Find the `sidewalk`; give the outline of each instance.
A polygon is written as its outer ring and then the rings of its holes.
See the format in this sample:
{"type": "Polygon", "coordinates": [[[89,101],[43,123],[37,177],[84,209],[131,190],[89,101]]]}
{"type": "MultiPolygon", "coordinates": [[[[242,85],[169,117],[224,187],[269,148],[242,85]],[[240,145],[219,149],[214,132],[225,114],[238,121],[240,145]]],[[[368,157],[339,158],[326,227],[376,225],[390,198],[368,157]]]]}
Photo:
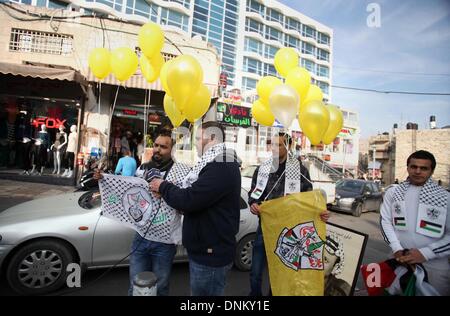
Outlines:
{"type": "Polygon", "coordinates": [[[0,179],[0,212],[8,208],[21,203],[31,200],[40,198],[74,191],[75,188],[72,186],[66,186],[54,185],[38,183],[15,181],[11,180],[6,180],[0,179]]]}

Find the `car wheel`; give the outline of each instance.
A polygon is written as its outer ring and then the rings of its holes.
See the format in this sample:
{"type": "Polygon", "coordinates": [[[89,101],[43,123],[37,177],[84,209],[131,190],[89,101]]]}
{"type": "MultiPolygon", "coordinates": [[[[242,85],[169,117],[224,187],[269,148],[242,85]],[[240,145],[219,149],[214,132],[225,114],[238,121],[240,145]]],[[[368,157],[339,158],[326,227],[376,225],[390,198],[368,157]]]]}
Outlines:
{"type": "Polygon", "coordinates": [[[234,260],[235,265],[239,270],[244,271],[249,271],[251,268],[252,259],[253,243],[255,239],[256,234],[251,234],[246,236],[239,241],[237,246],[236,249],[235,262],[234,260]]]}
{"type": "Polygon", "coordinates": [[[361,216],[362,212],[362,205],[360,202],[356,207],[354,212],[353,213],[354,216],[359,217],[361,216]]]}
{"type": "Polygon", "coordinates": [[[17,251],[11,259],[7,268],[7,280],[12,289],[21,294],[28,295],[41,295],[55,291],[65,284],[68,273],[66,270],[67,265],[74,262],[74,254],[61,242],[49,240],[42,240],[30,243],[17,251]]]}

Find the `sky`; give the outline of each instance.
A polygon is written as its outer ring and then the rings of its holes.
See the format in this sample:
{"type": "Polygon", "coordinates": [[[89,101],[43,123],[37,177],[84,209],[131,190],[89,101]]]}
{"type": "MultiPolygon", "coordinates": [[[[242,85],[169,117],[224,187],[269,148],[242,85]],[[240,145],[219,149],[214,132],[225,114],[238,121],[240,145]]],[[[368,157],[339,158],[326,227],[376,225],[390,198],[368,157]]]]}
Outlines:
{"type": "MultiPolygon", "coordinates": [[[[359,0],[279,0],[284,4],[297,10],[334,30],[333,49],[332,85],[369,89],[396,91],[446,93],[450,94],[450,0],[406,0],[402,1],[394,0],[375,1],[359,0]],[[373,10],[367,11],[370,3],[376,3],[380,9],[379,27],[369,27],[367,21],[373,10]]],[[[429,127],[429,117],[435,114],[438,127],[450,125],[450,96],[406,95],[364,92],[332,88],[331,102],[343,108],[358,112],[362,139],[383,132],[391,132],[394,123],[398,123],[404,129],[407,122],[418,123],[420,129],[429,127]]]]}

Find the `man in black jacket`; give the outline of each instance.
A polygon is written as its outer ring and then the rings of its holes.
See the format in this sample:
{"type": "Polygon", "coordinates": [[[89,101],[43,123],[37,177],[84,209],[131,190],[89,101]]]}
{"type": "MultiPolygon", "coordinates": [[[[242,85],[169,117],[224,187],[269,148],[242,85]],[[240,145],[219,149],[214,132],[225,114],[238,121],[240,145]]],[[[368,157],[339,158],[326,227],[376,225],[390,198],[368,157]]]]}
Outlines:
{"type": "MultiPolygon", "coordinates": [[[[281,132],[274,136],[271,143],[272,147],[272,158],[266,161],[256,169],[252,178],[252,184],[249,193],[249,203],[252,213],[259,216],[260,212],[260,205],[263,201],[275,199],[292,193],[305,192],[313,189],[309,173],[306,167],[302,165],[300,161],[294,157],[289,155],[289,151],[292,145],[292,138],[286,133],[281,132]]],[[[255,240],[253,245],[252,264],[250,276],[250,296],[262,296],[262,292],[261,285],[263,272],[267,263],[261,226],[259,223],[257,230],[255,240]]],[[[325,210],[321,215],[322,220],[327,221],[329,217],[329,212],[325,210]]]]}
{"type": "Polygon", "coordinates": [[[160,179],[153,180],[150,184],[151,191],[160,193],[163,199],[172,207],[184,213],[182,236],[183,244],[187,250],[189,258],[191,295],[196,296],[218,296],[223,295],[225,286],[226,274],[231,267],[235,253],[235,236],[239,229],[240,209],[239,205],[241,185],[241,180],[238,160],[234,152],[227,151],[223,142],[224,138],[224,130],[218,122],[208,122],[203,124],[196,136],[196,146],[201,159],[188,175],[181,188],[160,179]]]}

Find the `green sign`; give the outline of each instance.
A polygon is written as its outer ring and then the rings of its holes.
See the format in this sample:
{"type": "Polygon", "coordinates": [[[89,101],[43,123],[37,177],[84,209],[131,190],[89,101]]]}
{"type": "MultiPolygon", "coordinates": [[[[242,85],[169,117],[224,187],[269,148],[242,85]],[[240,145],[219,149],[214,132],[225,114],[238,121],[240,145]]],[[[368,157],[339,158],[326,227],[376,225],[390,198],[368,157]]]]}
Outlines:
{"type": "Polygon", "coordinates": [[[226,124],[231,125],[242,127],[251,127],[251,117],[249,108],[235,105],[219,102],[217,106],[217,120],[226,124]]]}

